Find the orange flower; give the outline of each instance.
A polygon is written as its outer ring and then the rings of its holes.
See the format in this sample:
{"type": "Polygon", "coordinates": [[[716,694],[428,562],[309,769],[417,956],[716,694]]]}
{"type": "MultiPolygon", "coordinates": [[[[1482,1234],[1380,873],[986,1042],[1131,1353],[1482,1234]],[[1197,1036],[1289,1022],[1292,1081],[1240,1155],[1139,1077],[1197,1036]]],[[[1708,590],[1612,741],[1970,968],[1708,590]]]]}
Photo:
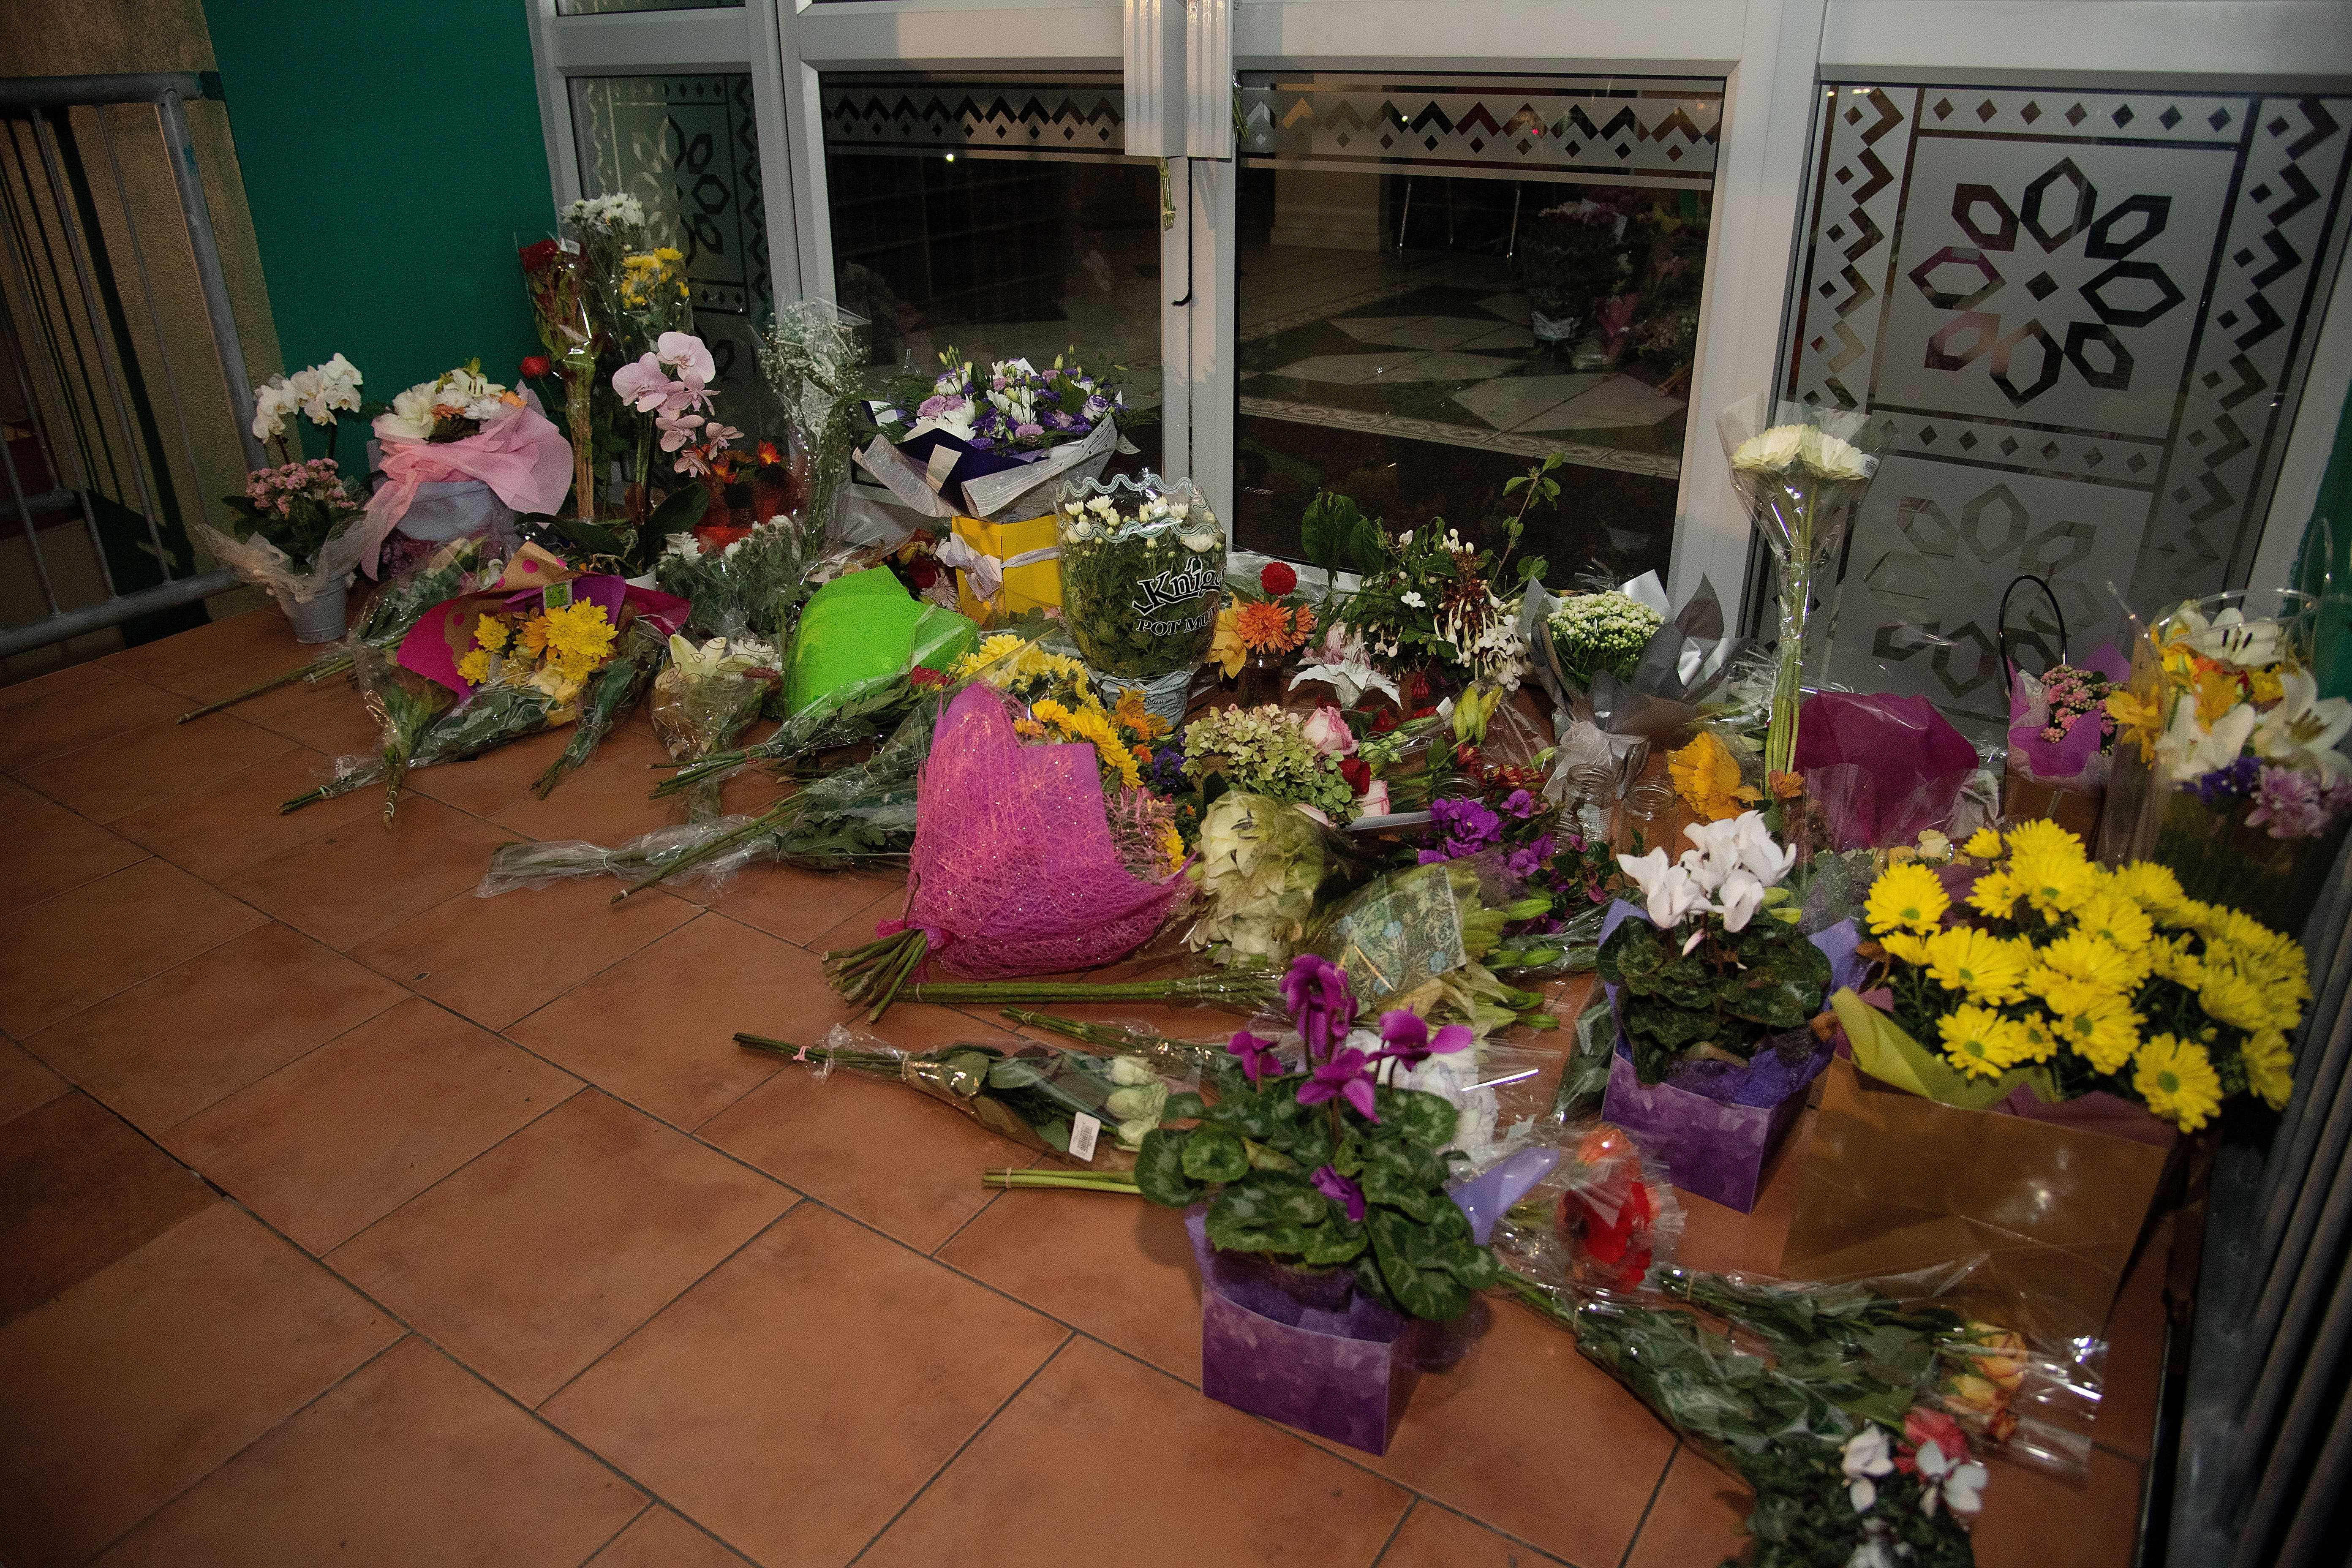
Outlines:
{"type": "Polygon", "coordinates": [[[1302,605],[1294,610],[1296,643],[1303,643],[1317,626],[1317,619],[1312,608],[1302,605]]]}
{"type": "Polygon", "coordinates": [[[1792,800],[1801,796],[1804,790],[1802,776],[1795,772],[1774,772],[1768,774],[1768,788],[1774,798],[1781,800],[1792,800]]]}
{"type": "Polygon", "coordinates": [[[1293,645],[1290,613],[1282,605],[1269,602],[1253,602],[1240,605],[1236,617],[1236,627],[1242,642],[1254,652],[1286,652],[1293,645]]]}

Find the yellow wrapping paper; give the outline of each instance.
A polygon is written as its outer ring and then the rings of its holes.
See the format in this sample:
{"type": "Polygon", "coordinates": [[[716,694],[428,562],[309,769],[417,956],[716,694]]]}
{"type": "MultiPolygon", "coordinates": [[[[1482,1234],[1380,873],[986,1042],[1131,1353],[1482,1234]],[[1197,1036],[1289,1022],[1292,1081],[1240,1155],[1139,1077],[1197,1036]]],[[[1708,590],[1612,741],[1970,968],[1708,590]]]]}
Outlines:
{"type": "Polygon", "coordinates": [[[1061,575],[1054,515],[1050,513],[1021,521],[998,522],[960,515],[952,518],[952,536],[971,552],[992,562],[1002,574],[1001,586],[993,596],[982,592],[983,572],[960,565],[957,571],[959,610],[983,626],[1048,606],[1058,609],[1062,601],[1061,575]],[[1052,552],[1034,559],[1022,560],[1041,552],[1052,552]]]}

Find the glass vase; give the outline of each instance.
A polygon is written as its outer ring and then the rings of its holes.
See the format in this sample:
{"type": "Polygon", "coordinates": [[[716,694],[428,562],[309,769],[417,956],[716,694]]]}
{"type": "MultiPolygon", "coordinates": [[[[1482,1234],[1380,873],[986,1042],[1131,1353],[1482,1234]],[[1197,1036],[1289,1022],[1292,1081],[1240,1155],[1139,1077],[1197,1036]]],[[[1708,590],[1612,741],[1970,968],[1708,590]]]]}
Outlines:
{"type": "Polygon", "coordinates": [[[2315,837],[2272,838],[2263,827],[2244,821],[2252,803],[2240,800],[2209,808],[2192,790],[2175,790],[2164,800],[2151,858],[2174,870],[2189,897],[2242,911],[2283,934],[2298,937],[2326,885],[2352,818],[2342,819],[2315,837]]]}

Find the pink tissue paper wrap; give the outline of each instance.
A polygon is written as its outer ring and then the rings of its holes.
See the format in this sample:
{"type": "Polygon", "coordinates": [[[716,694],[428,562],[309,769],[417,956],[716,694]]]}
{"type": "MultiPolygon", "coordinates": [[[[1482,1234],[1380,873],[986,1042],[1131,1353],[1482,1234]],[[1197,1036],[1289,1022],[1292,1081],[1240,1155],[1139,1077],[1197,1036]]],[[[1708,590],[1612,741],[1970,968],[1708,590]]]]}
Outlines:
{"type": "Polygon", "coordinates": [[[439,443],[397,439],[382,439],[382,468],[385,477],[369,501],[366,521],[360,525],[367,540],[363,561],[373,576],[377,549],[407,512],[422,483],[477,479],[485,483],[517,513],[552,513],[562,505],[572,479],[572,450],[564,436],[541,414],[536,395],[525,390],[526,402],[484,426],[477,434],[457,441],[439,443]]]}

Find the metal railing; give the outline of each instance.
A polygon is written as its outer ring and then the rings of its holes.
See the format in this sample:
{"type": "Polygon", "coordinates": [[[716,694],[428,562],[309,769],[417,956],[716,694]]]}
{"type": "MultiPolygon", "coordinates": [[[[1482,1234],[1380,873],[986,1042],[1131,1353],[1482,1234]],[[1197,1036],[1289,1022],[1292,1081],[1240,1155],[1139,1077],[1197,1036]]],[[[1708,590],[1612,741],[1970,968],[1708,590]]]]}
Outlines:
{"type": "Polygon", "coordinates": [[[47,614],[0,629],[0,658],[193,603],[236,585],[229,571],[201,572],[185,522],[208,503],[207,460],[215,482],[239,452],[245,468],[267,462],[252,426],[252,396],[186,110],[188,100],[219,97],[215,79],[192,73],[0,79],[0,402],[16,404],[0,437],[0,544],[21,533],[47,614]],[[150,208],[176,205],[179,233],[159,241],[141,225],[142,198],[150,208]],[[184,362],[200,356],[208,337],[211,366],[196,374],[184,362]],[[141,116],[121,113],[121,105],[152,110],[152,141],[141,116]]]}

